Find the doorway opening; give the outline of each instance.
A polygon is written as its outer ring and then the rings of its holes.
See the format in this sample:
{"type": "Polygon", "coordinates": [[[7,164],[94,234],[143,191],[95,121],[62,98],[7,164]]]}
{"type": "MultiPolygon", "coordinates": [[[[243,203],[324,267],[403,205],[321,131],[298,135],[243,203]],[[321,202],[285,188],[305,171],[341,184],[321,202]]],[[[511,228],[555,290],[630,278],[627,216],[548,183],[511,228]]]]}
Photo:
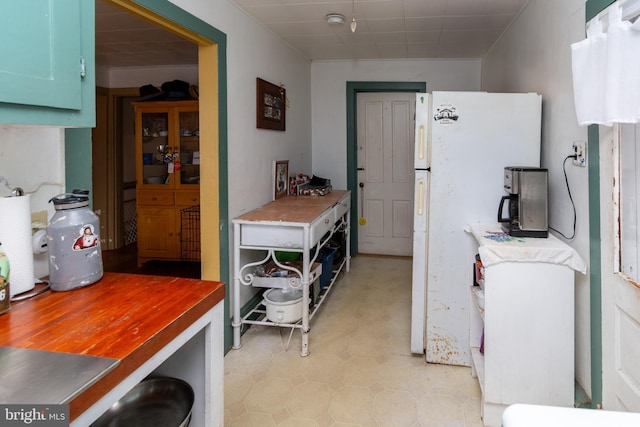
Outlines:
{"type": "Polygon", "coordinates": [[[360,254],[411,256],[413,249],[414,157],[414,129],[416,96],[409,92],[362,92],[357,95],[357,153],[358,193],[356,197],[358,201],[358,246],[360,254]]]}
{"type": "MultiPolygon", "coordinates": [[[[200,129],[200,139],[205,142],[200,150],[201,160],[201,182],[200,186],[201,200],[201,235],[207,235],[201,246],[201,278],[207,280],[222,281],[227,285],[226,294],[229,295],[229,245],[227,139],[227,88],[226,35],[213,27],[166,0],[143,1],[113,0],[105,0],[110,4],[150,21],[198,45],[198,78],[200,129]]],[[[225,348],[230,349],[232,339],[229,309],[229,298],[224,299],[225,324],[225,348]]]]}
{"type": "MultiPolygon", "coordinates": [[[[362,82],[356,81],[352,82],[348,81],[347,84],[347,188],[351,191],[352,195],[358,195],[357,167],[357,94],[361,92],[426,92],[426,82],[362,82]]],[[[358,228],[353,226],[350,235],[351,256],[356,256],[358,252],[358,228]]],[[[353,196],[351,199],[351,224],[358,224],[358,202],[357,197],[353,196]]]]}

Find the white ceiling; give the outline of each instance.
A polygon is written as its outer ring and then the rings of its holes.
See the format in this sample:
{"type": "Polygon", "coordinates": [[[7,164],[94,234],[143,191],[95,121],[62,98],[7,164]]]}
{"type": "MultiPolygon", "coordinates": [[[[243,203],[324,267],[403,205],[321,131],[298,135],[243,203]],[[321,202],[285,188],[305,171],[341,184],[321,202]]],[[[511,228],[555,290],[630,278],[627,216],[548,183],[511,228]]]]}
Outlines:
{"type": "MultiPolygon", "coordinates": [[[[481,58],[518,14],[529,0],[358,0],[353,1],[327,0],[235,0],[239,7],[304,56],[312,60],[439,58],[481,58]],[[328,13],[344,14],[344,25],[329,25],[325,18],[328,13]],[[353,34],[348,25],[354,15],[357,22],[357,30],[353,34]]],[[[121,67],[147,65],[197,64],[196,46],[152,25],[107,4],[100,0],[96,0],[96,64],[108,67],[121,67]]]]}
{"type": "Polygon", "coordinates": [[[107,68],[172,65],[197,64],[197,46],[147,21],[130,14],[101,0],[95,0],[96,10],[96,64],[107,68]]]}

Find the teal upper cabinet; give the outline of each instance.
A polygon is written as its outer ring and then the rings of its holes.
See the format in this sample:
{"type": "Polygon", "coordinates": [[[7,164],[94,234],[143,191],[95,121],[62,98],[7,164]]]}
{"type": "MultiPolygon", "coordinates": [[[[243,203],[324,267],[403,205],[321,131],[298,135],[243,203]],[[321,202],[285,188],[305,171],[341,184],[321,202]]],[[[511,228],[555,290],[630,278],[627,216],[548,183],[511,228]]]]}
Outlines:
{"type": "Polygon", "coordinates": [[[0,124],[15,124],[75,127],[95,127],[95,18],[94,1],[80,0],[24,0],[20,2],[0,2],[0,105],[0,124]]]}

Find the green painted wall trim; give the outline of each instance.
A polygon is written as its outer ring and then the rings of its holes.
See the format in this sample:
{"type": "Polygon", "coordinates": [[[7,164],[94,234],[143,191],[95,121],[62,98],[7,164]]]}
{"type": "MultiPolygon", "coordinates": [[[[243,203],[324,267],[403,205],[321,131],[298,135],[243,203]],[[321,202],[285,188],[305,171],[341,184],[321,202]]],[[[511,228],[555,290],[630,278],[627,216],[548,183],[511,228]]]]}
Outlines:
{"type": "MultiPolygon", "coordinates": [[[[138,4],[210,40],[218,45],[219,113],[218,119],[219,125],[219,177],[220,259],[220,271],[221,279],[225,284],[226,296],[230,295],[229,242],[228,187],[228,123],[227,101],[228,97],[227,82],[227,45],[226,34],[213,27],[166,0],[133,0],[138,4]]],[[[66,131],[65,158],[66,165],[75,165],[65,171],[68,190],[81,185],[90,187],[92,183],[91,174],[91,129],[70,129],[66,131]],[[77,170],[77,164],[88,164],[89,170],[77,170]]],[[[225,352],[232,347],[232,333],[229,298],[224,298],[224,313],[226,321],[224,328],[224,338],[225,352]]]]}
{"type": "MultiPolygon", "coordinates": [[[[255,294],[250,300],[241,307],[240,317],[243,318],[259,305],[264,298],[264,292],[260,291],[255,294]]],[[[244,324],[240,326],[241,334],[243,334],[252,326],[249,324],[244,324]]],[[[247,319],[257,320],[259,314],[255,313],[247,319]]]]}
{"type": "MultiPolygon", "coordinates": [[[[590,297],[591,381],[591,404],[594,409],[602,403],[603,380],[602,375],[603,368],[602,355],[602,294],[601,249],[600,200],[601,196],[600,183],[599,152],[599,126],[591,125],[588,129],[588,147],[590,158],[588,163],[589,199],[589,224],[590,246],[589,263],[590,297]]],[[[585,23],[590,21],[595,16],[614,2],[614,0],[587,0],[585,7],[585,23]]]]}
{"type": "Polygon", "coordinates": [[[357,116],[356,105],[357,93],[362,92],[426,92],[426,82],[371,82],[364,81],[360,82],[356,81],[352,82],[346,81],[347,125],[347,189],[351,190],[352,194],[351,201],[351,226],[350,241],[351,255],[354,256],[358,253],[358,243],[357,190],[357,164],[356,166],[357,154],[356,144],[357,138],[357,116]]]}
{"type": "Polygon", "coordinates": [[[219,86],[218,91],[219,113],[219,166],[218,180],[219,186],[219,215],[220,243],[219,252],[221,280],[225,283],[224,316],[225,316],[224,337],[225,354],[231,349],[233,341],[233,332],[231,323],[230,300],[231,290],[230,267],[230,231],[228,181],[228,117],[227,102],[228,98],[227,77],[227,45],[225,36],[223,41],[218,42],[218,68],[219,86]]]}
{"type": "MultiPolygon", "coordinates": [[[[65,140],[64,144],[65,148],[65,169],[65,192],[69,193],[74,189],[86,189],[91,190],[92,186],[92,132],[90,128],[67,128],[65,131],[65,140]]],[[[92,201],[92,194],[90,191],[90,206],[93,206],[92,201]]]]}
{"type": "Polygon", "coordinates": [[[230,312],[230,285],[229,250],[230,246],[228,204],[228,121],[227,101],[228,97],[227,86],[227,39],[226,34],[218,30],[207,23],[178,7],[166,0],[133,0],[138,4],[157,14],[162,16],[210,40],[218,45],[218,69],[219,85],[218,90],[219,114],[218,118],[219,124],[219,191],[220,245],[219,249],[220,257],[220,276],[225,285],[224,314],[225,321],[224,330],[224,338],[225,354],[231,348],[233,339],[230,312]]]}
{"type": "Polygon", "coordinates": [[[590,157],[588,164],[589,210],[589,226],[590,254],[589,269],[590,291],[590,318],[591,330],[590,334],[591,344],[591,404],[593,409],[602,404],[602,299],[601,284],[602,280],[601,267],[601,235],[600,212],[600,179],[599,156],[599,125],[591,125],[588,129],[588,150],[590,157]]]}
{"type": "Polygon", "coordinates": [[[586,22],[588,22],[599,13],[615,2],[615,0],[588,0],[585,5],[586,17],[586,22]]]}
{"type": "Polygon", "coordinates": [[[184,27],[209,39],[210,40],[219,44],[223,41],[226,43],[226,34],[218,30],[207,23],[185,11],[174,4],[166,0],[132,0],[137,4],[184,27]]]}

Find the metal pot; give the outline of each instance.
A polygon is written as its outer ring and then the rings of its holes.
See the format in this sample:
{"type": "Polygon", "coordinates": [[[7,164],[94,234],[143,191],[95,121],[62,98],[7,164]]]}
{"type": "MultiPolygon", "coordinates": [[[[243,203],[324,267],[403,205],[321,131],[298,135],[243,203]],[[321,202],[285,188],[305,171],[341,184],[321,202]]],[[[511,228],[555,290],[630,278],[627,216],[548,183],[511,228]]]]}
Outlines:
{"type": "Polygon", "coordinates": [[[132,389],[90,426],[93,427],[184,427],[188,426],[191,416],[194,399],[194,392],[190,385],[184,381],[175,378],[159,377],[145,380],[141,382],[132,389]]]}
{"type": "Polygon", "coordinates": [[[290,290],[276,289],[268,290],[264,295],[267,319],[275,323],[297,323],[302,317],[302,290],[298,289],[290,290]]]}

